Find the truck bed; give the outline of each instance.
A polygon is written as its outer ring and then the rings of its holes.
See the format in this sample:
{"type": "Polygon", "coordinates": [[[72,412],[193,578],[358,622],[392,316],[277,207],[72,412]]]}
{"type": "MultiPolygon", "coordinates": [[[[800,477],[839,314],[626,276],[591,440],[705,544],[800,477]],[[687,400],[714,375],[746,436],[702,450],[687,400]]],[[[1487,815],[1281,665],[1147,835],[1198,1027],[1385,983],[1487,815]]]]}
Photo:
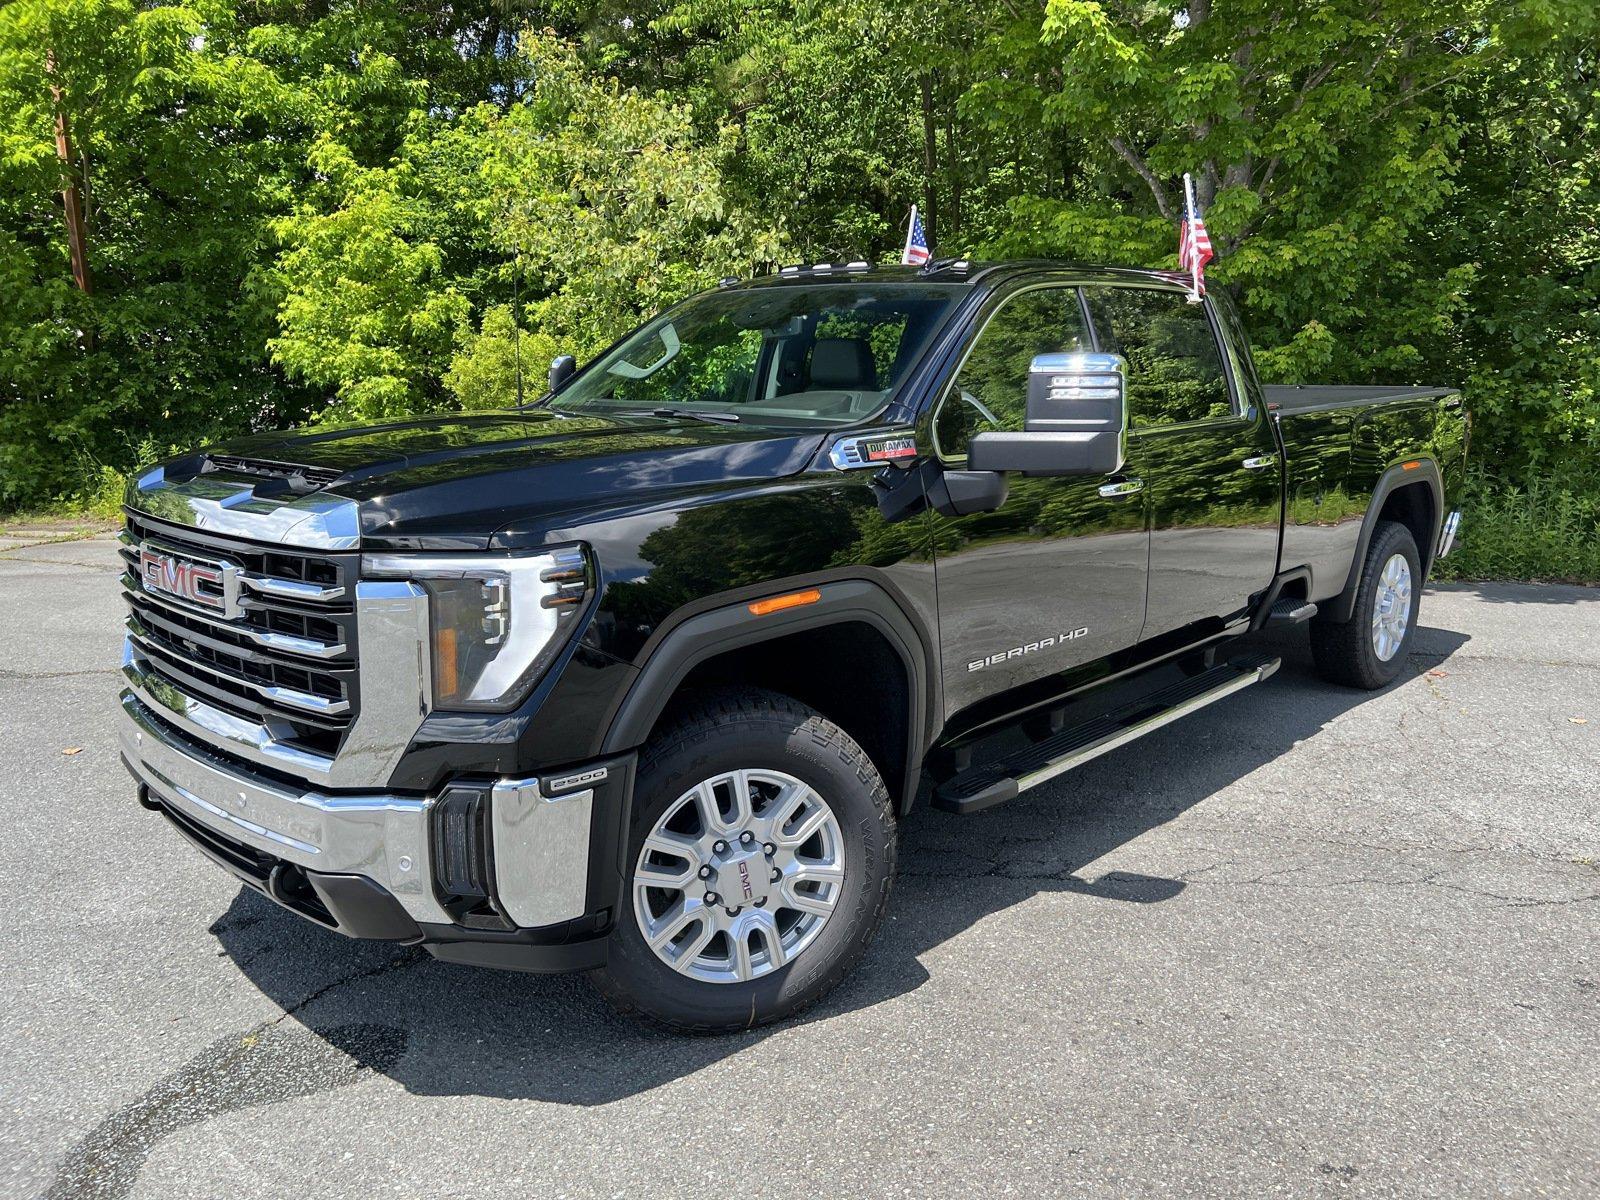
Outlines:
{"type": "Polygon", "coordinates": [[[1276,406],[1280,412],[1288,413],[1337,408],[1366,403],[1383,403],[1404,399],[1438,398],[1451,394],[1455,389],[1417,385],[1265,385],[1262,390],[1267,404],[1276,406]]]}

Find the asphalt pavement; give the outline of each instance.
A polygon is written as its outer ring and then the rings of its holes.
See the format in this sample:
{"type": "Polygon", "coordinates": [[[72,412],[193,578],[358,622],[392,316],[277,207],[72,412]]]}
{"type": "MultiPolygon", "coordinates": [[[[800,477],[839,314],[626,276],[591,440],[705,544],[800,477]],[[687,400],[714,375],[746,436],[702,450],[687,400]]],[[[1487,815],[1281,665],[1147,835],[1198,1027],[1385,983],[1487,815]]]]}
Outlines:
{"type": "Polygon", "coordinates": [[[584,979],[519,976],[441,964],[415,951],[354,943],[312,927],[241,888],[135,802],[113,740],[120,616],[112,542],[102,539],[0,550],[0,1196],[115,1198],[912,1196],[1596,1196],[1600,1177],[1600,590],[1482,584],[1431,589],[1403,680],[1376,695],[1331,688],[1311,675],[1301,633],[1273,635],[1286,660],[1277,677],[990,812],[967,818],[920,811],[906,825],[891,916],[863,968],[804,1019],[747,1035],[677,1039],[615,1016],[584,979]]]}

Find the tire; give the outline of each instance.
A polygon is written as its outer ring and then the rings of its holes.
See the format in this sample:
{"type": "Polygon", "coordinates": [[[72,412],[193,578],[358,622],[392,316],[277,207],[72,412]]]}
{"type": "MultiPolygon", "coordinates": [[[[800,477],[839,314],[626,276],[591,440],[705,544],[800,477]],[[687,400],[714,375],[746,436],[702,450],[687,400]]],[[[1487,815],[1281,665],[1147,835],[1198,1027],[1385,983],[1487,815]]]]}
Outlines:
{"type": "Polygon", "coordinates": [[[1319,616],[1311,621],[1310,640],[1314,663],[1320,674],[1331,682],[1366,690],[1375,690],[1391,683],[1403,669],[1416,626],[1423,581],[1417,544],[1407,526],[1385,520],[1377,525],[1364,559],[1351,619],[1340,623],[1319,616]],[[1393,615],[1398,601],[1404,610],[1404,620],[1396,638],[1394,621],[1388,621],[1381,639],[1377,630],[1380,603],[1393,615]],[[1405,584],[1404,597],[1386,583],[1385,572],[1390,571],[1389,582],[1403,574],[1405,584]],[[1404,561],[1404,572],[1390,565],[1396,557],[1404,561]]]}
{"type": "Polygon", "coordinates": [[[887,789],[871,759],[845,731],[815,711],[779,693],[747,689],[714,694],[684,711],[650,741],[641,756],[625,863],[626,887],[609,945],[607,965],[593,977],[613,1005],[679,1031],[711,1033],[745,1029],[791,1016],[822,997],[859,962],[882,920],[893,880],[897,829],[887,789]],[[657,952],[646,938],[646,924],[665,936],[680,922],[690,922],[657,952]],[[752,798],[742,826],[734,809],[736,788],[752,798]],[[707,824],[708,803],[727,826],[707,824]],[[753,832],[753,842],[739,842],[740,828],[753,832]],[[669,878],[671,887],[652,887],[648,880],[669,878]],[[778,809],[797,814],[787,825],[778,809]],[[669,842],[684,853],[658,850],[669,842]]]}

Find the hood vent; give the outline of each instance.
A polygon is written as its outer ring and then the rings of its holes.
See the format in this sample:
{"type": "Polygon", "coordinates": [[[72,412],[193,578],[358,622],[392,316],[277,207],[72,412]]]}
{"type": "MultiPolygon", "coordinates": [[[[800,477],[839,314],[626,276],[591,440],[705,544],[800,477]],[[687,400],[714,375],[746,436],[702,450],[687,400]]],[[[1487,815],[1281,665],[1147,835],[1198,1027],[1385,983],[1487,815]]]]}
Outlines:
{"type": "Polygon", "coordinates": [[[294,494],[301,495],[319,490],[337,480],[343,472],[333,468],[290,464],[269,460],[217,454],[208,454],[205,459],[201,473],[223,472],[234,475],[258,478],[267,482],[267,486],[258,483],[255,490],[258,495],[294,494]]]}

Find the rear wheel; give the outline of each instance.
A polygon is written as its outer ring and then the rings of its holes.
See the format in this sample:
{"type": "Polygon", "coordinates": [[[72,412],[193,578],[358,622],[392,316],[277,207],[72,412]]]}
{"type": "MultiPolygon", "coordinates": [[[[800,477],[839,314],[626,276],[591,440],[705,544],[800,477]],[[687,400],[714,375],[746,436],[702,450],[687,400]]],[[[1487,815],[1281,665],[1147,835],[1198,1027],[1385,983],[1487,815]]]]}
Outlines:
{"type": "Polygon", "coordinates": [[[1376,527],[1365,558],[1351,619],[1339,623],[1320,616],[1311,621],[1310,638],[1315,666],[1324,677],[1338,684],[1370,690],[1385,686],[1398,676],[1405,661],[1418,615],[1422,578],[1419,552],[1407,526],[1385,520],[1376,527]]]}
{"type": "Polygon", "coordinates": [[[857,963],[881,920],[892,882],[896,829],[887,792],[874,765],[849,735],[815,711],[776,693],[748,690],[719,695],[684,713],[648,745],[641,760],[630,836],[627,902],[617,921],[606,966],[596,980],[614,1004],[679,1029],[708,1032],[750,1027],[790,1015],[821,997],[857,963]]]}

